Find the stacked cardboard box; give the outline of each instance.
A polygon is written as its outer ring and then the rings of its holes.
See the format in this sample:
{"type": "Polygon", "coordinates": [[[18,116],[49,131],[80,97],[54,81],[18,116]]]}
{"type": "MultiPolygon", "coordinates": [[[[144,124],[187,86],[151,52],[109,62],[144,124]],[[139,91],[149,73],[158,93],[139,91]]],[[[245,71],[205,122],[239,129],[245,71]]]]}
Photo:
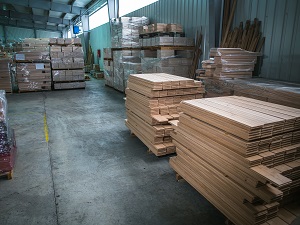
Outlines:
{"type": "Polygon", "coordinates": [[[300,110],[275,104],[243,97],[231,96],[230,97],[208,98],[180,102],[180,108],[183,112],[179,117],[179,122],[171,136],[176,147],[177,156],[170,159],[170,163],[174,170],[194,187],[236,225],[268,224],[286,224],[276,222],[281,221],[276,218],[280,204],[299,195],[300,185],[300,110]]]}
{"type": "Polygon", "coordinates": [[[83,51],[81,45],[79,43],[80,39],[72,38],[50,38],[50,46],[51,44],[50,50],[51,60],[52,74],[54,85],[54,89],[66,89],[85,88],[84,68],[84,64],[83,51]]]}
{"type": "Polygon", "coordinates": [[[18,52],[14,55],[14,59],[16,63],[16,72],[15,77],[20,92],[38,91],[47,90],[51,90],[52,83],[51,80],[50,55],[49,52],[49,39],[38,39],[28,38],[24,40],[22,45],[23,51],[18,52]]]}
{"type": "Polygon", "coordinates": [[[115,48],[121,48],[128,47],[132,48],[135,47],[139,47],[139,27],[150,24],[149,23],[149,19],[146,17],[122,17],[120,18],[112,19],[112,47],[115,48]]]}
{"type": "Polygon", "coordinates": [[[38,91],[47,90],[51,90],[52,83],[51,80],[51,70],[50,63],[44,63],[38,62],[40,63],[17,63],[16,66],[16,79],[18,83],[19,91],[21,92],[38,91]]]}
{"type": "Polygon", "coordinates": [[[12,61],[10,58],[6,57],[0,57],[0,90],[4,90],[8,93],[11,93],[12,91],[11,76],[10,69],[10,65],[12,61]]]}
{"type": "Polygon", "coordinates": [[[153,23],[155,24],[146,25],[139,28],[139,31],[140,35],[146,34],[161,33],[182,33],[183,31],[183,29],[181,25],[179,24],[173,24],[157,23],[153,23]]]}
{"type": "Polygon", "coordinates": [[[127,117],[126,124],[133,134],[134,133],[155,155],[159,156],[169,154],[175,152],[174,144],[171,143],[170,132],[172,128],[168,123],[169,120],[178,119],[180,110],[178,106],[181,101],[191,99],[202,98],[204,90],[202,83],[195,80],[162,73],[160,74],[133,74],[129,76],[128,83],[128,87],[126,90],[126,101],[127,117]]]}
{"type": "Polygon", "coordinates": [[[194,46],[194,40],[191,38],[183,37],[179,37],[161,36],[157,36],[159,37],[154,37],[144,38],[140,39],[140,45],[141,47],[158,46],[194,46]]]}
{"type": "Polygon", "coordinates": [[[23,51],[27,51],[34,52],[34,51],[39,52],[49,52],[49,38],[41,38],[37,39],[33,38],[25,38],[22,43],[22,49],[23,51]]]}
{"type": "Polygon", "coordinates": [[[104,71],[105,75],[106,85],[113,87],[118,90],[123,92],[125,91],[128,75],[131,73],[141,73],[141,66],[139,36],[139,27],[150,24],[147,17],[120,17],[122,18],[112,19],[112,45],[113,51],[110,49],[104,49],[104,71]]]}

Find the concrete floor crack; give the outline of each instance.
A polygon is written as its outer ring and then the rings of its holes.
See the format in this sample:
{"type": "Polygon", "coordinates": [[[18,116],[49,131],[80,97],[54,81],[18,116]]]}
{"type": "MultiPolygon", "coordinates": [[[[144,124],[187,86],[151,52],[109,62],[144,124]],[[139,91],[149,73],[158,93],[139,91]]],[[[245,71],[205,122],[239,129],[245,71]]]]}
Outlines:
{"type": "Polygon", "coordinates": [[[50,169],[52,185],[54,197],[55,211],[56,220],[56,224],[59,225],[58,210],[58,206],[57,197],[55,186],[53,170],[53,163],[52,156],[49,144],[48,128],[47,121],[47,115],[46,104],[46,100],[47,98],[46,93],[43,93],[43,97],[44,113],[44,125],[45,137],[47,145],[47,148],[49,156],[50,169]]]}

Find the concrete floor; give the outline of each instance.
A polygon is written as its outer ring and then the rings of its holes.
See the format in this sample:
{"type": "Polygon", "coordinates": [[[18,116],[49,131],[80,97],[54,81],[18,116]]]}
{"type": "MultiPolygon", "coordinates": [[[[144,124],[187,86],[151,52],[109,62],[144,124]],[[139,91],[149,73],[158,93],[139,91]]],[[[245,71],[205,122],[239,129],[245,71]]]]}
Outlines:
{"type": "Polygon", "coordinates": [[[225,219],[222,214],[186,182],[176,182],[175,174],[168,164],[168,157],[159,158],[146,152],[147,148],[138,138],[131,135],[124,123],[125,118],[124,95],[110,88],[104,86],[104,80],[92,80],[87,82],[87,88],[83,90],[56,91],[43,93],[27,93],[8,95],[10,124],[15,129],[18,148],[17,158],[13,180],[0,179],[0,225],[33,225],[37,224],[46,225],[109,225],[113,224],[140,225],[197,225],[209,225],[224,224],[225,219]],[[49,131],[49,142],[45,142],[44,123],[45,112],[49,131]]]}

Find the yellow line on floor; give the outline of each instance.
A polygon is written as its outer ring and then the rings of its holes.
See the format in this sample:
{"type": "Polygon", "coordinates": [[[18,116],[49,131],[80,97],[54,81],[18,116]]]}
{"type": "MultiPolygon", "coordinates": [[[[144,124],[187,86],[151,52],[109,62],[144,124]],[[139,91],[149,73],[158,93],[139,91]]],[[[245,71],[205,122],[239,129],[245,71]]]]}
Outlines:
{"type": "Polygon", "coordinates": [[[44,127],[45,139],[47,143],[49,140],[48,127],[47,122],[46,113],[44,113],[44,127]]]}

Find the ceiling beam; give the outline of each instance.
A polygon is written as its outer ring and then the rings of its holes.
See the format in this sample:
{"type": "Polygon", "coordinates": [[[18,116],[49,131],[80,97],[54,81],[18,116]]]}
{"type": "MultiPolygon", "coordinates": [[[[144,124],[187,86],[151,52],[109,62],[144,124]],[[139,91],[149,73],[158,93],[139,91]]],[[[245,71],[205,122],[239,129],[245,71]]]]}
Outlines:
{"type": "Polygon", "coordinates": [[[65,13],[69,13],[79,15],[81,14],[81,11],[85,10],[85,8],[74,6],[73,6],[69,4],[64,4],[55,2],[51,2],[48,0],[13,0],[15,1],[7,0],[0,0],[0,4],[1,3],[16,5],[27,7],[35,8],[37,9],[41,9],[55,11],[65,13]]]}
{"type": "Polygon", "coordinates": [[[57,24],[70,25],[70,20],[60,18],[43,16],[17,12],[16,11],[4,10],[0,10],[0,16],[2,16],[11,19],[24,19],[34,21],[38,21],[46,23],[48,22],[57,24]]]}
{"type": "Polygon", "coordinates": [[[25,22],[16,20],[2,19],[1,20],[0,24],[5,26],[9,26],[25,28],[29,28],[33,29],[42,30],[55,31],[62,32],[63,28],[64,27],[55,26],[44,24],[38,24],[31,22],[25,22]]]}

